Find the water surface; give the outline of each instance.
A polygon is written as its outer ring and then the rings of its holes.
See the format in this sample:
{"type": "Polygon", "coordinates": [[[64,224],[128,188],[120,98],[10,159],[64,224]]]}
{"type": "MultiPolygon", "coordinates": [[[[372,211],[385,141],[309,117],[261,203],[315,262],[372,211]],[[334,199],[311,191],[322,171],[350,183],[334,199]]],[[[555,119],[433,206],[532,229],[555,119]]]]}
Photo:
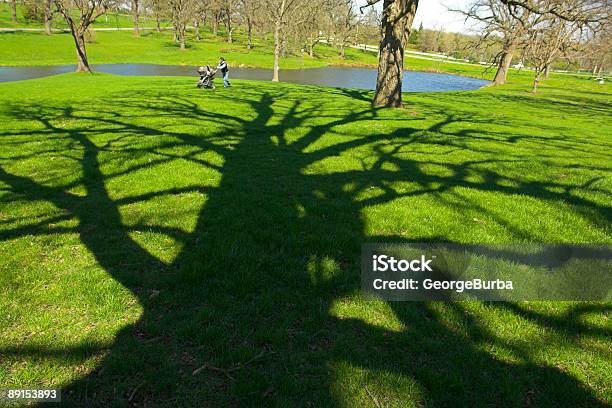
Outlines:
{"type": "MultiPolygon", "coordinates": [[[[322,68],[287,70],[281,70],[279,74],[281,81],[299,84],[316,85],[320,86],[371,90],[375,88],[376,78],[376,70],[368,68],[326,67],[322,68]]],[[[447,74],[404,71],[403,90],[409,92],[424,92],[474,90],[486,85],[488,81],[475,78],[447,74]]],[[[102,64],[93,66],[94,70],[107,73],[131,76],[191,76],[196,79],[196,67],[190,66],[160,65],[152,64],[102,64]]],[[[13,67],[0,67],[0,82],[14,81],[38,78],[74,71],[75,66],[71,65],[63,66],[13,67]]],[[[257,68],[230,68],[230,78],[256,80],[271,80],[273,70],[257,68]]],[[[221,84],[221,80],[217,77],[217,84],[221,84]]]]}

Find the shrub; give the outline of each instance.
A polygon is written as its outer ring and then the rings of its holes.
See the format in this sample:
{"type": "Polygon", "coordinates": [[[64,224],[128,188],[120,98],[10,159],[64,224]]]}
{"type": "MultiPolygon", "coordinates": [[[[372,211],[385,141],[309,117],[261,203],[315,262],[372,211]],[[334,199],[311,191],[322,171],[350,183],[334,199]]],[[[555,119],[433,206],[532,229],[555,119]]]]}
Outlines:
{"type": "Polygon", "coordinates": [[[21,7],[24,18],[28,21],[35,22],[43,22],[45,17],[44,8],[42,2],[36,1],[24,1],[21,7]]]}

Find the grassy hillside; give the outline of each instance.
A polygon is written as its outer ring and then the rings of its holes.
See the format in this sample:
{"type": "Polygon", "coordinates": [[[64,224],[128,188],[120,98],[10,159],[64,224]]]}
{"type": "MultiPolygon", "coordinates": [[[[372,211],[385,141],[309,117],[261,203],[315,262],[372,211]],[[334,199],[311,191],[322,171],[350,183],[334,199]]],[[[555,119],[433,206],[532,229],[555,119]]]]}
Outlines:
{"type": "MultiPolygon", "coordinates": [[[[202,41],[198,42],[190,38],[188,49],[182,51],[172,40],[171,32],[146,31],[139,37],[134,37],[131,31],[97,31],[95,35],[95,42],[87,45],[88,53],[91,63],[147,63],[193,65],[200,65],[204,63],[215,63],[222,54],[234,66],[273,67],[273,46],[271,42],[260,39],[255,40],[255,49],[248,50],[243,36],[237,34],[235,43],[229,44],[223,38],[214,36],[210,33],[204,32],[202,41]]],[[[40,33],[0,33],[0,65],[16,66],[25,65],[58,65],[75,63],[75,52],[72,37],[67,33],[59,33],[49,36],[40,33]]],[[[324,45],[318,45],[316,58],[311,58],[307,55],[289,55],[280,62],[283,68],[303,68],[337,64],[376,64],[376,54],[353,50],[348,50],[346,59],[339,59],[337,49],[324,45]]]]}
{"type": "MultiPolygon", "coordinates": [[[[5,28],[43,28],[43,24],[40,22],[26,20],[23,14],[23,9],[18,4],[17,11],[17,21],[15,24],[12,20],[11,6],[5,3],[0,3],[0,27],[5,28]]],[[[133,19],[129,14],[108,13],[94,22],[94,27],[99,28],[129,28],[133,27],[133,19]]],[[[60,29],[68,28],[61,15],[55,13],[52,22],[52,27],[60,29]]],[[[151,28],[156,27],[156,20],[147,17],[141,18],[141,26],[151,28]]],[[[162,27],[170,25],[165,21],[161,25],[162,27]]],[[[76,10],[73,16],[78,17],[76,10]]]]}
{"type": "MultiPolygon", "coordinates": [[[[201,41],[195,41],[191,32],[187,50],[181,51],[173,41],[171,32],[143,31],[141,37],[134,37],[131,31],[97,31],[94,36],[94,42],[87,45],[89,59],[92,64],[111,63],[143,63],[189,65],[213,64],[223,55],[232,66],[272,68],[273,64],[273,45],[271,39],[255,38],[253,50],[247,49],[245,36],[241,32],[236,33],[234,43],[228,44],[223,36],[215,36],[203,28],[201,41]]],[[[0,66],[26,66],[75,64],[75,53],[72,37],[67,33],[59,33],[49,36],[36,32],[0,32],[0,66]]],[[[313,59],[306,54],[289,54],[281,60],[281,68],[289,69],[318,67],[332,65],[365,66],[375,67],[378,63],[375,53],[347,48],[345,59],[339,58],[337,49],[321,43],[315,48],[316,54],[313,59]]],[[[426,60],[408,55],[405,60],[406,70],[444,72],[488,79],[492,79],[495,71],[482,66],[426,60]]],[[[532,78],[533,72],[511,70],[511,75],[524,82],[532,78]]]]}
{"type": "Polygon", "coordinates": [[[529,94],[526,81],[482,91],[409,95],[405,109],[382,110],[370,108],[371,93],[237,80],[231,90],[199,91],[188,78],[148,78],[69,74],[46,79],[0,84],[0,311],[0,385],[63,387],[66,406],[362,406],[605,406],[611,404],[610,304],[556,302],[492,303],[390,303],[363,300],[359,292],[359,256],[361,243],[401,241],[611,243],[612,151],[609,85],[600,86],[581,79],[550,79],[538,95],[529,94]]]}

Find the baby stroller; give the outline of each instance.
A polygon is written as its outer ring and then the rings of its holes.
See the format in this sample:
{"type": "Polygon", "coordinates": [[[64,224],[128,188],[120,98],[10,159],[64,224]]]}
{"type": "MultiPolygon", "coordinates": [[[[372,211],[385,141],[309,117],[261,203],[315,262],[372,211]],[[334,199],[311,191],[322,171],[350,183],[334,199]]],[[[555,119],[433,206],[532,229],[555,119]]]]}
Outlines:
{"type": "Polygon", "coordinates": [[[216,71],[211,70],[209,66],[204,67],[200,67],[198,70],[198,74],[200,75],[200,79],[197,83],[197,88],[212,89],[216,89],[213,82],[216,72],[216,71]]]}

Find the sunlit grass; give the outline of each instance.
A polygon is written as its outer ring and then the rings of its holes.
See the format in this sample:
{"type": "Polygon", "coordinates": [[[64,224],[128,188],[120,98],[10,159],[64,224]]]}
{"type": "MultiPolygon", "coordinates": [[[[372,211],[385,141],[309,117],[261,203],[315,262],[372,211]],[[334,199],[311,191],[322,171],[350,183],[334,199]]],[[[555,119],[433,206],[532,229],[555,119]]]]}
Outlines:
{"type": "Polygon", "coordinates": [[[505,87],[471,92],[406,95],[404,110],[371,109],[371,93],[237,80],[232,89],[207,92],[195,89],[193,79],[72,74],[0,86],[0,386],[63,386],[65,404],[112,406],[133,403],[163,406],[275,405],[346,406],[604,406],[611,402],[609,304],[548,302],[510,303],[390,303],[367,301],[359,293],[359,255],[362,242],[402,241],[611,243],[610,200],[612,193],[609,89],[586,80],[557,78],[544,82],[540,95],[530,95],[527,77],[505,87]]]}

